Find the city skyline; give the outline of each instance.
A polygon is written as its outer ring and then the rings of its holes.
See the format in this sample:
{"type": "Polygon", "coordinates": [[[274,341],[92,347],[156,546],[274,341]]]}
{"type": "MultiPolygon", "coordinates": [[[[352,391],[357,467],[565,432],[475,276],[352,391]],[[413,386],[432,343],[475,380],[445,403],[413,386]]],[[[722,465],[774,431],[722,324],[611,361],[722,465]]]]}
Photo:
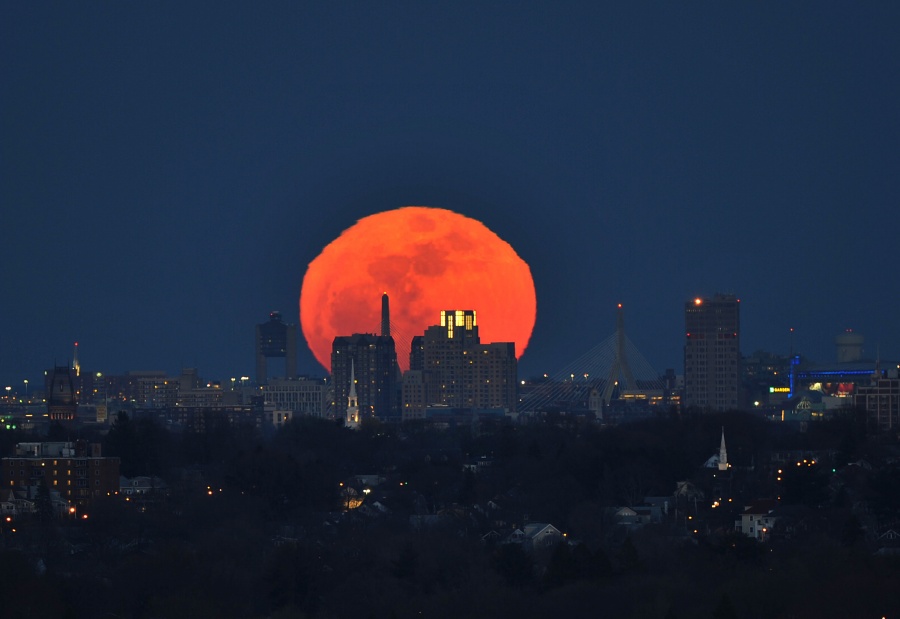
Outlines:
{"type": "MultiPolygon", "coordinates": [[[[749,359],[760,352],[787,360],[790,356],[800,356],[806,364],[825,367],[832,366],[836,368],[843,364],[878,363],[884,368],[896,363],[895,359],[886,358],[877,351],[875,355],[866,354],[865,337],[849,329],[831,339],[833,354],[832,358],[812,359],[798,350],[790,342],[790,352],[774,351],[757,348],[750,350],[739,349],[735,352],[741,357],[749,359]],[[850,335],[853,339],[852,360],[845,359],[850,335]]],[[[99,377],[152,374],[175,376],[186,371],[198,375],[203,374],[203,382],[209,386],[216,386],[226,389],[235,389],[235,381],[239,381],[241,391],[246,384],[261,385],[265,383],[246,375],[233,371],[214,376],[204,371],[203,367],[182,365],[173,369],[140,367],[127,368],[114,372],[107,370],[100,371],[94,367],[88,367],[83,370],[99,377]]],[[[4,381],[6,394],[21,398],[23,394],[42,392],[45,381],[49,381],[55,370],[68,367],[73,375],[79,375],[81,368],[78,356],[79,342],[73,342],[73,356],[61,365],[58,358],[53,365],[40,372],[43,379],[23,379],[19,385],[14,381],[4,381]]],[[[267,375],[269,380],[274,379],[281,380],[298,378],[307,379],[333,378],[331,368],[319,371],[290,373],[289,368],[297,365],[291,363],[288,356],[275,354],[284,358],[267,375]]],[[[573,368],[580,377],[577,367],[579,360],[572,358],[566,366],[554,368],[549,372],[538,372],[527,374],[518,373],[519,378],[526,380],[549,378],[566,382],[573,368]]],[[[602,342],[592,342],[583,344],[593,348],[578,358],[585,363],[584,369],[596,371],[598,364],[598,355],[602,356],[609,351],[598,352],[618,334],[614,332],[602,342]]],[[[684,357],[680,366],[661,370],[648,365],[638,349],[634,349],[634,353],[640,356],[645,379],[656,378],[663,379],[665,374],[673,371],[680,376],[685,377],[687,368],[684,357]],[[646,372],[651,369],[656,372],[656,377],[651,377],[646,372]]],[[[397,356],[411,357],[428,331],[435,328],[433,324],[421,333],[409,338],[402,334],[397,342],[406,352],[398,351],[397,356]]],[[[335,342],[360,337],[378,337],[377,328],[352,334],[335,336],[335,342]]],[[[687,355],[691,336],[690,328],[686,334],[684,328],[680,332],[683,339],[687,335],[687,341],[683,340],[683,355],[687,355]]],[[[684,301],[684,308],[710,300],[696,297],[684,301]]],[[[280,312],[274,311],[269,314],[269,321],[281,322],[280,312]]],[[[740,304],[740,300],[733,295],[724,295],[717,293],[714,298],[730,298],[740,304]]],[[[606,359],[600,363],[605,373],[610,360],[606,359]]],[[[622,304],[617,305],[619,317],[624,316],[622,304]]],[[[290,330],[296,330],[296,325],[281,323],[290,330]]],[[[257,338],[262,324],[257,324],[257,338]]],[[[404,379],[408,371],[401,368],[404,379]]],[[[259,353],[256,357],[258,373],[259,353]]]]}
{"type": "MultiPolygon", "coordinates": [[[[518,370],[523,377],[555,371],[615,331],[615,304],[624,303],[630,338],[659,372],[683,369],[683,303],[694,297],[730,292],[741,298],[742,353],[795,351],[824,362],[835,360],[834,337],[850,327],[865,337],[865,357],[900,358],[900,330],[889,301],[893,227],[885,224],[900,196],[898,169],[900,43],[893,33],[900,7],[889,5],[790,7],[737,6],[578,7],[516,6],[514,21],[503,6],[403,7],[269,5],[265,10],[224,2],[213,17],[193,6],[76,7],[54,2],[44,6],[4,5],[1,10],[2,150],[0,282],[6,294],[0,329],[0,381],[17,389],[71,358],[75,340],[83,368],[108,372],[196,367],[209,379],[254,374],[253,326],[276,309],[293,325],[305,268],[329,242],[366,215],[414,204],[446,208],[481,221],[513,247],[533,270],[538,306],[535,328],[518,370]]],[[[300,338],[298,373],[325,375],[300,338]]]]}

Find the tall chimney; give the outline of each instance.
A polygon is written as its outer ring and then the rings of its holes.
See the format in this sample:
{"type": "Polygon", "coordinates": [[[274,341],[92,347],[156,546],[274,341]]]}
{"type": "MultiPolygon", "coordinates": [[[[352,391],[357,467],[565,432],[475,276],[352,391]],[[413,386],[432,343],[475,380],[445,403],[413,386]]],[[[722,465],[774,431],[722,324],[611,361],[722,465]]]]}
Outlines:
{"type": "Polygon", "coordinates": [[[381,336],[391,336],[390,327],[389,297],[386,292],[382,296],[381,326],[381,336]]]}

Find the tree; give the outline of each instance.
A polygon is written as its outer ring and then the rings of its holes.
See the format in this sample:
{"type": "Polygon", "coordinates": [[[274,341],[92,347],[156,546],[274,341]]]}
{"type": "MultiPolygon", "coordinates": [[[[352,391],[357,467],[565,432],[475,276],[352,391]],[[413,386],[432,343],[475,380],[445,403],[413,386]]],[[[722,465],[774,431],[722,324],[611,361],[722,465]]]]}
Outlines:
{"type": "Polygon", "coordinates": [[[533,562],[519,543],[507,543],[499,546],[493,557],[493,567],[510,586],[523,587],[531,582],[533,575],[533,562]]]}
{"type": "Polygon", "coordinates": [[[567,542],[563,541],[557,544],[550,557],[544,577],[544,583],[548,588],[552,588],[564,585],[577,579],[579,575],[578,566],[569,547],[567,542]]]}
{"type": "Polygon", "coordinates": [[[859,520],[856,516],[851,514],[844,523],[841,535],[841,543],[845,546],[852,546],[864,538],[864,532],[862,526],[859,520]]]}
{"type": "Polygon", "coordinates": [[[411,542],[406,542],[401,546],[397,559],[392,562],[392,570],[394,575],[397,579],[407,581],[412,583],[417,573],[419,560],[418,553],[411,542]]]}
{"type": "Polygon", "coordinates": [[[621,572],[628,572],[638,570],[641,566],[641,561],[637,550],[630,536],[626,537],[619,550],[618,557],[618,561],[621,572]]]}
{"type": "Polygon", "coordinates": [[[724,592],[713,614],[713,619],[737,619],[737,613],[732,602],[728,594],[724,592]]]}
{"type": "Polygon", "coordinates": [[[49,490],[46,484],[39,482],[37,489],[37,493],[35,497],[35,507],[38,518],[41,523],[45,525],[52,523],[55,519],[55,515],[49,490]]]}
{"type": "Polygon", "coordinates": [[[118,413],[117,417],[111,426],[103,445],[104,455],[120,458],[120,473],[126,477],[133,477],[143,473],[139,459],[139,449],[137,432],[135,425],[126,412],[122,411],[118,413]]]}

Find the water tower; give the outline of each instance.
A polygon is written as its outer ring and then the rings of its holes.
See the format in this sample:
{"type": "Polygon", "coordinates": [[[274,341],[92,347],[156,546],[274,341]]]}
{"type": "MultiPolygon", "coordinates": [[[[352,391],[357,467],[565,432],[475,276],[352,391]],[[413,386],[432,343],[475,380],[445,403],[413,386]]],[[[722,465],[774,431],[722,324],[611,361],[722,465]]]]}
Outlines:
{"type": "Polygon", "coordinates": [[[835,343],[837,351],[837,361],[841,363],[856,362],[862,360],[864,337],[858,333],[854,333],[852,329],[848,329],[835,337],[835,343]]]}

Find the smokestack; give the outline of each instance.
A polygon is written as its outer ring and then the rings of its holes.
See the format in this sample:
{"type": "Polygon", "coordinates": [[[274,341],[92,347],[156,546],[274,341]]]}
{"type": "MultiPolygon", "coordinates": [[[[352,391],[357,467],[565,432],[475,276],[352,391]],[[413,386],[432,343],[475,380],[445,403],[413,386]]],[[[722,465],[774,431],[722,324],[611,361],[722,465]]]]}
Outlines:
{"type": "Polygon", "coordinates": [[[389,297],[386,292],[382,296],[381,326],[381,336],[391,336],[390,327],[389,297]]]}

